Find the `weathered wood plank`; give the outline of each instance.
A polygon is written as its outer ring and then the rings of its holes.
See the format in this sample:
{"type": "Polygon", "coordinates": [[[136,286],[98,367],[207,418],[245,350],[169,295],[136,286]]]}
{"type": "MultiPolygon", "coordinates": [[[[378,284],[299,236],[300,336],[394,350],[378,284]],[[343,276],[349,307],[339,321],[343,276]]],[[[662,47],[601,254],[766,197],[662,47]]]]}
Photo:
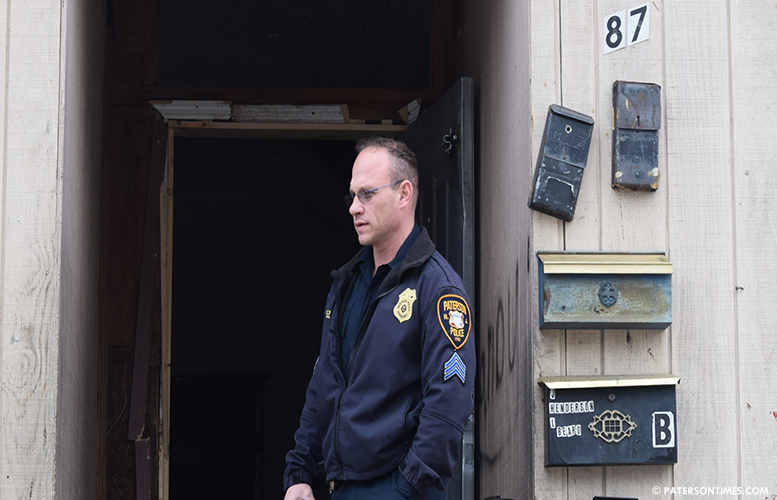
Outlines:
{"type": "Polygon", "coordinates": [[[535,383],[532,379],[530,340],[529,250],[528,245],[531,228],[531,213],[526,207],[528,192],[524,177],[530,176],[529,67],[522,63],[529,53],[528,34],[528,4],[524,2],[504,2],[486,7],[472,5],[467,10],[463,32],[472,43],[463,44],[470,65],[464,72],[477,77],[480,114],[492,118],[481,122],[478,165],[488,166],[480,169],[480,192],[489,194],[481,197],[478,220],[481,260],[491,263],[481,268],[482,275],[478,277],[485,295],[478,298],[478,325],[479,377],[477,426],[481,429],[478,446],[480,453],[480,496],[496,495],[521,498],[531,495],[532,467],[532,400],[535,383]],[[492,51],[493,46],[505,47],[503,51],[492,51]],[[504,225],[504,216],[510,217],[509,226],[504,225]],[[515,116],[525,117],[516,122],[515,116]]]}
{"type": "Polygon", "coordinates": [[[61,367],[59,373],[58,394],[56,478],[57,499],[94,497],[98,406],[94,404],[98,389],[98,350],[100,238],[100,176],[102,165],[103,95],[105,35],[104,27],[105,13],[99,2],[92,0],[65,1],[62,45],[65,68],[61,83],[64,115],[60,118],[63,128],[63,138],[59,144],[63,182],[62,213],[60,328],[59,335],[61,367]]]}
{"type": "Polygon", "coordinates": [[[731,158],[729,62],[727,36],[727,1],[703,1],[665,2],[663,10],[665,42],[666,141],[669,197],[668,210],[669,246],[674,267],[673,288],[672,370],[682,377],[677,393],[679,462],[674,468],[674,484],[680,486],[738,484],[736,368],[736,333],[734,299],[731,158]]]}
{"type": "Polygon", "coordinates": [[[478,51],[476,72],[479,76],[480,114],[494,119],[482,122],[480,152],[480,163],[488,165],[488,171],[481,178],[481,191],[490,194],[482,198],[479,222],[483,257],[492,263],[480,278],[481,283],[489,283],[486,296],[480,298],[478,344],[481,387],[478,417],[480,429],[490,429],[479,446],[481,453],[481,493],[520,498],[528,494],[531,482],[530,450],[533,445],[531,438],[531,392],[534,384],[531,379],[529,351],[525,346],[530,331],[529,296],[521,285],[528,275],[528,241],[531,228],[531,215],[526,207],[528,193],[520,176],[512,175],[517,169],[529,175],[529,121],[515,123],[514,116],[527,116],[529,100],[528,68],[518,62],[528,53],[528,39],[525,35],[528,24],[528,6],[521,2],[489,2],[489,9],[477,9],[476,17],[468,17],[465,29],[478,43],[469,50],[478,51]],[[500,222],[501,214],[515,214],[508,232],[500,222]],[[488,51],[494,45],[510,48],[500,52],[488,51]]]}
{"type": "MultiPolygon", "coordinates": [[[[561,97],[560,20],[560,0],[549,2],[530,2],[531,64],[531,112],[532,134],[531,165],[533,174],[535,168],[546,120],[549,104],[561,104],[561,97]]],[[[564,250],[564,222],[544,214],[533,212],[532,217],[533,232],[530,256],[532,273],[531,284],[532,339],[533,377],[535,382],[542,375],[566,375],[566,332],[562,330],[552,330],[540,331],[538,327],[538,310],[535,304],[539,304],[536,254],[537,250],[564,250]]],[[[567,498],[567,468],[545,468],[545,401],[542,389],[535,383],[533,397],[535,403],[533,407],[534,463],[535,499],[567,498]]],[[[526,178],[530,184],[533,176],[529,174],[526,178]]]]}
{"type": "MultiPolygon", "coordinates": [[[[592,117],[595,124],[573,222],[564,223],[565,230],[564,249],[568,251],[593,251],[602,250],[601,206],[599,186],[602,178],[601,159],[607,157],[600,154],[599,139],[597,124],[599,120],[597,104],[597,56],[595,52],[597,27],[594,4],[569,0],[560,0],[560,76],[562,105],[592,117]]],[[[601,375],[603,371],[602,362],[603,336],[601,331],[579,330],[567,330],[566,335],[566,375],[601,375]]],[[[569,467],[566,479],[569,498],[583,498],[603,493],[604,482],[604,467],[569,467]]]]}
{"type": "Polygon", "coordinates": [[[764,308],[764,298],[777,296],[777,287],[773,272],[764,272],[777,258],[777,225],[774,220],[775,209],[774,194],[777,190],[777,179],[774,175],[773,152],[775,126],[771,118],[777,110],[774,99],[764,97],[777,95],[777,79],[775,73],[777,50],[774,44],[774,34],[777,29],[777,8],[774,4],[731,2],[729,36],[731,47],[733,179],[736,202],[734,206],[736,229],[736,266],[735,270],[739,396],[740,469],[742,486],[769,487],[769,493],[777,492],[777,460],[772,459],[777,445],[774,432],[777,416],[777,391],[771,390],[777,383],[777,352],[774,348],[774,314],[771,308],[764,308]]]}
{"type": "MultiPolygon", "coordinates": [[[[593,17],[594,13],[593,5],[566,0],[562,0],[560,5],[561,35],[561,85],[562,105],[593,117],[595,124],[598,119],[595,107],[596,99],[596,65],[590,63],[597,60],[593,52],[596,30],[593,17]]],[[[595,133],[591,140],[588,160],[582,181],[574,221],[565,224],[565,250],[601,250],[600,205],[598,185],[600,181],[598,138],[595,133]]],[[[584,331],[568,330],[566,336],[566,375],[597,375],[602,373],[602,335],[600,331],[584,331]]],[[[570,498],[602,493],[603,480],[601,467],[577,467],[568,469],[567,488],[570,498]]]]}
{"type": "Polygon", "coordinates": [[[2,391],[0,395],[0,478],[0,497],[6,499],[53,498],[55,494],[56,427],[59,347],[61,180],[58,146],[61,132],[60,97],[60,37],[62,6],[58,1],[30,3],[6,3],[2,6],[6,45],[3,53],[5,99],[3,141],[3,205],[0,272],[2,287],[0,294],[2,391]]]}
{"type": "MultiPolygon", "coordinates": [[[[616,0],[607,0],[597,3],[598,11],[595,17],[600,35],[596,42],[596,55],[598,62],[598,92],[597,107],[600,111],[597,130],[599,138],[601,204],[601,229],[603,249],[609,251],[638,252],[643,251],[668,251],[667,244],[668,240],[666,219],[667,187],[667,167],[663,153],[666,142],[665,127],[659,132],[659,170],[662,176],[656,192],[617,191],[611,187],[613,114],[612,93],[614,81],[621,80],[660,84],[664,88],[664,77],[662,59],[664,43],[663,34],[663,2],[650,2],[650,34],[649,40],[603,56],[603,18],[621,10],[636,7],[640,3],[625,4],[616,0]]],[[[603,355],[603,373],[609,375],[632,374],[659,374],[671,372],[670,346],[671,330],[662,331],[648,330],[608,330],[604,332],[603,355]]],[[[672,467],[652,466],[605,467],[605,490],[608,495],[645,498],[653,496],[652,487],[659,485],[672,485],[672,467]]],[[[662,91],[662,101],[666,101],[666,92],[662,91]]]]}

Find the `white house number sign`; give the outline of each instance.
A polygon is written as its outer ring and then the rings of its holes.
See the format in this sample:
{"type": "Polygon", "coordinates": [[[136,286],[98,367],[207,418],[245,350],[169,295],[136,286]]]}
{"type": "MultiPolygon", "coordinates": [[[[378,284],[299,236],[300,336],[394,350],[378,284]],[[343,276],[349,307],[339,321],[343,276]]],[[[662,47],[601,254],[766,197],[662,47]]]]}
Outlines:
{"type": "Polygon", "coordinates": [[[627,10],[620,11],[604,17],[603,22],[603,53],[605,55],[628,46],[642,42],[649,39],[649,25],[650,15],[649,2],[627,10]]]}

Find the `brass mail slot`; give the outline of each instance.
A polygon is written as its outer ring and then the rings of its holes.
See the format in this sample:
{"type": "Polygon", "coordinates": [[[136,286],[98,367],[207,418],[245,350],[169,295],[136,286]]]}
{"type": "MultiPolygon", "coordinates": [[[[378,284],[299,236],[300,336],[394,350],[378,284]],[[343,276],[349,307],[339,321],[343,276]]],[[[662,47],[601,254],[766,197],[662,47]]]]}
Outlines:
{"type": "Polygon", "coordinates": [[[663,253],[544,252],[538,252],[539,266],[539,285],[540,329],[663,329],[671,325],[671,284],[672,264],[663,253]]]}

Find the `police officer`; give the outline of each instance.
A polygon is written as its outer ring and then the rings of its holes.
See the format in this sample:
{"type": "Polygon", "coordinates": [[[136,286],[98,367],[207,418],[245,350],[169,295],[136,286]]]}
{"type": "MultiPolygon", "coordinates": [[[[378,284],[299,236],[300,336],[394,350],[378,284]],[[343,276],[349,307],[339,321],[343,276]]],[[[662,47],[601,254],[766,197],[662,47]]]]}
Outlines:
{"type": "Polygon", "coordinates": [[[362,250],[348,263],[333,273],[333,283],[325,304],[320,353],[308,388],[293,451],[288,452],[284,483],[287,500],[313,500],[312,481],[321,462],[334,500],[442,498],[457,458],[458,446],[473,404],[471,395],[475,376],[475,351],[471,309],[462,281],[446,260],[436,251],[425,229],[415,224],[414,217],[418,191],[418,172],[415,154],[400,140],[373,137],[359,141],[347,201],[362,250]]]}

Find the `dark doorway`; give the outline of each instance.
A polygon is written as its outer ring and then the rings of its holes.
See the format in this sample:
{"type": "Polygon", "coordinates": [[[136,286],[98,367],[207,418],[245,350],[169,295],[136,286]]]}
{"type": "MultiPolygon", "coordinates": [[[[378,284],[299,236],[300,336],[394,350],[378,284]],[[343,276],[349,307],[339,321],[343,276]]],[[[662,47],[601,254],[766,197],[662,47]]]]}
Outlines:
{"type": "Polygon", "coordinates": [[[330,271],[346,262],[359,248],[342,195],[347,191],[354,154],[354,142],[249,139],[175,138],[175,181],[170,442],[170,499],[217,498],[263,499],[283,497],[282,477],[285,453],[291,448],[308,381],[318,352],[325,296],[330,284],[330,271]]]}

